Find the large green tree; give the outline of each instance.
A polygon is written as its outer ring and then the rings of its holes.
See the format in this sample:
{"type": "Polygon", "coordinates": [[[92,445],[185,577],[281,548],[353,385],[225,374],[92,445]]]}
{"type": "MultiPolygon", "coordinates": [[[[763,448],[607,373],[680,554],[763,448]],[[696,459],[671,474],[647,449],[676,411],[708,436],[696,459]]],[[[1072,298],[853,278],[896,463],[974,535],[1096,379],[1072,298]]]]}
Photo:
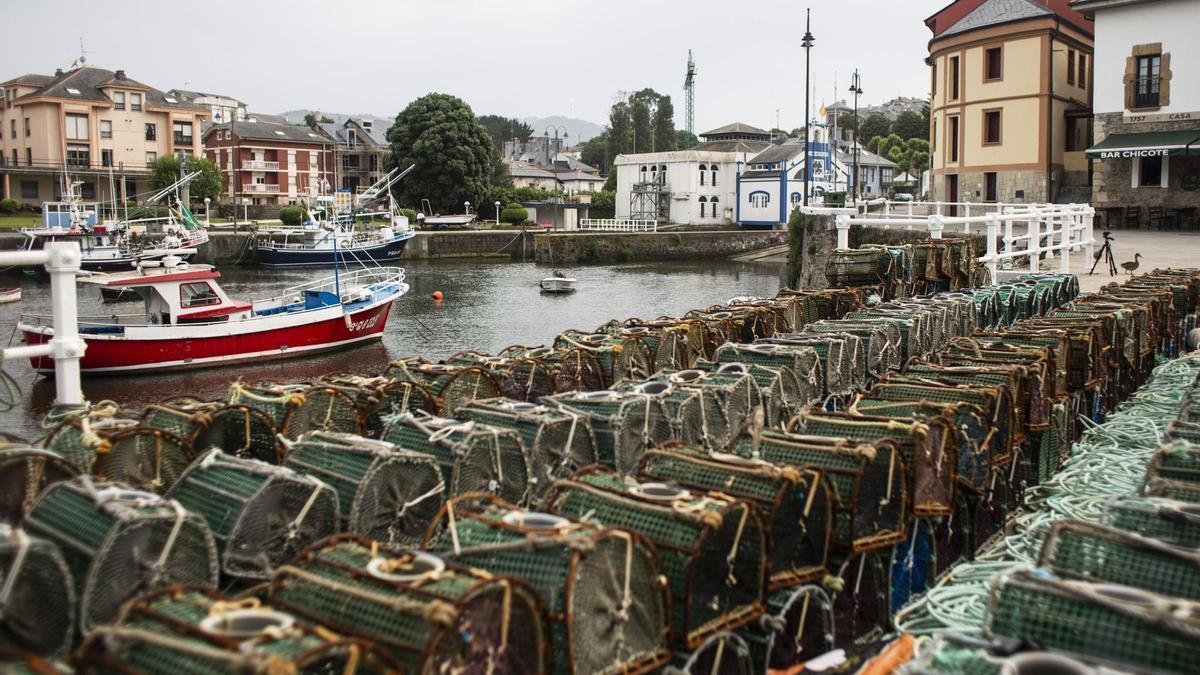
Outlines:
{"type": "Polygon", "coordinates": [[[610,112],[609,125],[608,131],[610,140],[609,154],[610,168],[617,155],[633,152],[633,124],[628,104],[622,102],[613,106],[610,112]]]}
{"type": "MultiPolygon", "coordinates": [[[[193,155],[188,158],[187,173],[198,171],[202,172],[188,185],[190,197],[193,202],[200,202],[209,197],[215,203],[223,192],[223,181],[219,169],[211,162],[203,157],[193,155]]],[[[154,190],[161,190],[181,179],[180,158],[174,155],[159,157],[151,166],[150,186],[154,190]]]]}
{"type": "Polygon", "coordinates": [[[676,140],[673,115],[674,113],[672,101],[669,95],[660,96],[653,115],[654,137],[654,151],[659,152],[670,151],[676,149],[676,140]]]}
{"type": "Polygon", "coordinates": [[[861,124],[859,136],[859,140],[864,143],[877,136],[885,136],[889,134],[891,130],[891,124],[885,116],[879,113],[874,113],[866,118],[861,124]]]}
{"type": "Polygon", "coordinates": [[[428,199],[435,211],[459,213],[465,200],[478,205],[492,186],[498,160],[498,154],[489,134],[464,101],[452,95],[431,93],[412,102],[400,113],[386,135],[391,147],[386,162],[389,168],[416,165],[415,169],[399,184],[399,193],[404,204],[419,204],[421,199],[428,199]]]}
{"type": "Polygon", "coordinates": [[[697,145],[699,142],[698,138],[692,133],[685,130],[676,130],[676,148],[681,150],[685,149],[689,149],[697,145]]]}
{"type": "Polygon", "coordinates": [[[581,160],[587,164],[598,168],[603,172],[607,173],[608,169],[609,155],[608,156],[609,130],[606,129],[582,144],[581,149],[581,160]]]}
{"type": "Polygon", "coordinates": [[[905,111],[898,116],[896,120],[892,125],[892,132],[904,139],[909,139],[918,138],[927,139],[929,132],[929,125],[927,119],[920,113],[909,111],[905,111]]]}
{"type": "Polygon", "coordinates": [[[633,153],[654,152],[654,136],[651,124],[651,112],[648,103],[641,99],[635,99],[630,106],[633,130],[633,153]]]}
{"type": "Polygon", "coordinates": [[[516,140],[527,141],[535,132],[530,125],[518,119],[489,114],[480,116],[479,121],[487,131],[497,149],[502,151],[505,141],[516,140]]]}

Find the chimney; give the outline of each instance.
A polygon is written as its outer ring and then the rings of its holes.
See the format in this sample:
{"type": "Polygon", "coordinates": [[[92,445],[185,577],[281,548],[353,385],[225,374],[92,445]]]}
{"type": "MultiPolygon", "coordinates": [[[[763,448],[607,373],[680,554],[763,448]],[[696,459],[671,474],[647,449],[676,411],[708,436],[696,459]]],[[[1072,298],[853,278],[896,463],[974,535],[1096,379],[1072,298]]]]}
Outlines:
{"type": "Polygon", "coordinates": [[[63,75],[63,71],[61,68],[57,68],[55,72],[55,77],[59,77],[63,75]]]}
{"type": "Polygon", "coordinates": [[[115,70],[115,79],[120,80],[126,80],[126,75],[124,70],[115,70]]]}

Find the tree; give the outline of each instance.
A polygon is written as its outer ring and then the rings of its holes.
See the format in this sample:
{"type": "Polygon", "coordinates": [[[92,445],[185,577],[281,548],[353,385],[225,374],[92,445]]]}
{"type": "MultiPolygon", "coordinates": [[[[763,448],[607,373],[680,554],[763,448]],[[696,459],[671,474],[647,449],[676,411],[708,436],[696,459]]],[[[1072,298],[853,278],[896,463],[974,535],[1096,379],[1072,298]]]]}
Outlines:
{"type": "Polygon", "coordinates": [[[677,148],[673,114],[673,105],[670,96],[660,96],[653,116],[654,136],[654,151],[663,152],[673,150],[677,148]]]}
{"type": "Polygon", "coordinates": [[[891,159],[891,155],[894,148],[899,148],[902,153],[905,151],[905,141],[898,134],[888,134],[879,138],[878,146],[875,152],[879,155],[886,158],[891,159]]]}
{"type": "Polygon", "coordinates": [[[596,136],[583,143],[581,147],[581,161],[591,166],[599,168],[603,172],[607,173],[608,169],[609,155],[609,130],[606,129],[596,136]]]}
{"type": "MultiPolygon", "coordinates": [[[[188,185],[190,198],[193,202],[202,202],[206,197],[216,202],[221,195],[224,187],[221,173],[213,163],[203,157],[193,155],[188,158],[187,172],[201,171],[199,175],[188,185]]],[[[179,157],[175,155],[158,157],[151,166],[150,188],[156,191],[166,188],[181,178],[179,157]]]]}
{"type": "Polygon", "coordinates": [[[927,121],[921,114],[910,111],[905,111],[898,116],[892,127],[892,132],[904,139],[914,139],[916,138],[927,139],[929,132],[929,125],[927,121]]]}
{"type": "Polygon", "coordinates": [[[848,132],[855,130],[857,126],[857,119],[853,113],[843,113],[838,117],[837,122],[839,133],[848,132]]]}
{"type": "Polygon", "coordinates": [[[638,99],[633,101],[630,107],[633,131],[633,152],[654,152],[654,136],[651,125],[651,115],[649,106],[644,100],[638,99]]]}
{"type": "Polygon", "coordinates": [[[500,220],[511,225],[519,225],[525,222],[528,218],[528,214],[525,208],[519,203],[514,202],[506,205],[502,210],[500,214],[500,220]]]}
{"type": "Polygon", "coordinates": [[[610,168],[617,155],[633,152],[633,127],[628,104],[621,102],[613,106],[610,112],[609,127],[609,136],[611,140],[609,151],[610,168]]]}
{"type": "Polygon", "coordinates": [[[615,218],[615,205],[616,193],[612,191],[601,191],[593,194],[591,208],[589,211],[589,217],[601,219],[615,218]]]}
{"type": "Polygon", "coordinates": [[[690,149],[699,143],[697,137],[692,133],[686,130],[676,130],[676,149],[690,149]]]}
{"type": "Polygon", "coordinates": [[[304,125],[310,128],[315,128],[320,123],[334,123],[333,119],[316,111],[309,111],[304,117],[304,125]]]}
{"type": "Polygon", "coordinates": [[[888,119],[883,115],[879,113],[874,113],[866,118],[862,123],[859,139],[864,143],[868,140],[877,136],[885,136],[889,134],[891,129],[891,125],[888,119]]]}
{"type": "Polygon", "coordinates": [[[446,94],[432,93],[415,100],[400,113],[386,135],[391,148],[386,161],[387,168],[417,166],[398,186],[402,202],[419,205],[421,198],[429,199],[435,211],[458,213],[465,200],[477,205],[492,186],[498,154],[486,129],[480,123],[469,106],[459,98],[446,94]]]}
{"type": "Polygon", "coordinates": [[[498,151],[502,150],[505,142],[512,140],[526,141],[533,135],[534,131],[530,125],[518,119],[489,114],[480,116],[479,121],[487,131],[498,151]]]}

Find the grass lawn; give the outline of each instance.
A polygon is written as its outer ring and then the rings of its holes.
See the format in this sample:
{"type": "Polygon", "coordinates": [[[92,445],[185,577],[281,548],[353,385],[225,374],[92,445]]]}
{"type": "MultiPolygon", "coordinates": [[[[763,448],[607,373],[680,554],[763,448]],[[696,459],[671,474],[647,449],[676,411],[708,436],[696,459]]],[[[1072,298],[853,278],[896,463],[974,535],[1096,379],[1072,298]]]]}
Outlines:
{"type": "Polygon", "coordinates": [[[0,215],[0,230],[14,229],[29,227],[36,227],[42,225],[42,219],[40,215],[34,214],[21,214],[17,215],[0,215]]]}

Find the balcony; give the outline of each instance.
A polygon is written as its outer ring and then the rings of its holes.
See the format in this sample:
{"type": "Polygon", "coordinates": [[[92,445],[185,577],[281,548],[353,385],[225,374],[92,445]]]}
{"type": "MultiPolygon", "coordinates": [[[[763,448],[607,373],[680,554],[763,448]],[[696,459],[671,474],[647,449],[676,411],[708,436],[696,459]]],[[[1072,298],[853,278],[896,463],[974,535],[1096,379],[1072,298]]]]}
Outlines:
{"type": "Polygon", "coordinates": [[[261,183],[250,183],[242,186],[241,192],[245,194],[277,194],[280,192],[280,188],[279,184],[261,183]]]}
{"type": "Polygon", "coordinates": [[[194,136],[190,135],[174,134],[173,139],[174,145],[179,146],[185,146],[192,147],[194,136]]]}
{"type": "Polygon", "coordinates": [[[242,160],[241,170],[250,171],[279,171],[279,162],[275,161],[255,160],[242,160]]]}
{"type": "Polygon", "coordinates": [[[1161,77],[1156,77],[1136,78],[1127,85],[1126,94],[1127,108],[1131,110],[1160,107],[1160,95],[1161,77]]]}

